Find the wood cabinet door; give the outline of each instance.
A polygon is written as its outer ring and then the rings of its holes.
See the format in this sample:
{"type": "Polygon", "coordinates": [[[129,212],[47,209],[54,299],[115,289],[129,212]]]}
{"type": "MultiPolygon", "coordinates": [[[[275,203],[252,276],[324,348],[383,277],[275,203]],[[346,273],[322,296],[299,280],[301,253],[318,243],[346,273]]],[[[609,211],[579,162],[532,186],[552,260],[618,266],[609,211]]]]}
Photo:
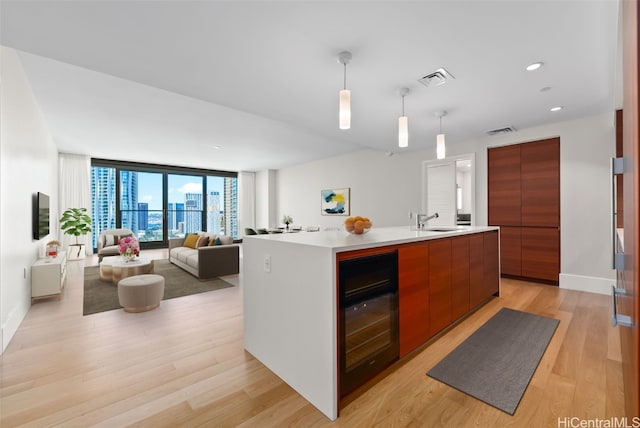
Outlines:
{"type": "Polygon", "coordinates": [[[640,86],[639,80],[640,68],[640,6],[637,1],[622,1],[623,55],[625,65],[623,72],[624,95],[623,154],[630,167],[628,172],[623,173],[624,191],[624,247],[625,259],[624,280],[617,286],[625,289],[626,294],[618,299],[620,313],[631,317],[633,327],[620,327],[626,416],[640,416],[640,385],[639,381],[640,365],[640,299],[639,295],[640,291],[640,216],[638,210],[640,199],[640,86]]]}
{"type": "Polygon", "coordinates": [[[484,294],[483,298],[486,299],[499,293],[499,278],[500,274],[499,261],[499,245],[498,231],[490,231],[482,234],[483,238],[483,249],[484,253],[483,268],[483,290],[484,294]]]}
{"type": "Polygon", "coordinates": [[[532,278],[542,279],[547,281],[551,281],[557,284],[559,282],[560,260],[560,237],[558,228],[537,228],[521,227],[522,249],[522,276],[532,278]]]}
{"type": "Polygon", "coordinates": [[[399,277],[399,348],[401,358],[423,343],[429,338],[429,289],[428,284],[429,248],[427,243],[403,246],[398,249],[399,277]]]}
{"type": "Polygon", "coordinates": [[[521,158],[520,145],[503,146],[488,149],[488,224],[501,226],[505,225],[512,226],[521,226],[521,158]]]}
{"type": "Polygon", "coordinates": [[[474,234],[469,237],[470,248],[469,257],[470,280],[469,301],[470,309],[472,309],[479,305],[483,301],[484,289],[484,239],[483,234],[474,234]]]}
{"type": "Polygon", "coordinates": [[[521,266],[522,262],[521,237],[521,227],[514,227],[502,226],[500,229],[500,270],[502,274],[508,275],[521,276],[522,274],[521,266]]]}
{"type": "Polygon", "coordinates": [[[521,202],[522,206],[521,217],[521,226],[549,227],[560,227],[560,138],[550,139],[521,144],[521,202]]]}
{"type": "Polygon", "coordinates": [[[432,336],[449,325],[452,321],[451,280],[451,239],[440,239],[429,242],[429,328],[430,336],[432,336]]]}
{"type": "Polygon", "coordinates": [[[452,320],[456,320],[468,312],[470,308],[470,241],[468,236],[453,238],[451,242],[451,289],[452,311],[452,320]]]}

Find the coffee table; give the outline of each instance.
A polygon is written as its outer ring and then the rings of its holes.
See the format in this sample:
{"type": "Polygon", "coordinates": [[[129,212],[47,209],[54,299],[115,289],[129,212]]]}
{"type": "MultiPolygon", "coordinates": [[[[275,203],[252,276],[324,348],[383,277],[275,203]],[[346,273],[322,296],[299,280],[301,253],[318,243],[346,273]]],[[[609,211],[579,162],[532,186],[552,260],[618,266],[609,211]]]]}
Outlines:
{"type": "Polygon", "coordinates": [[[118,256],[104,258],[100,264],[99,271],[100,279],[104,281],[110,281],[116,286],[121,279],[131,276],[152,273],[153,273],[153,260],[145,257],[138,257],[131,261],[127,261],[118,256]]]}

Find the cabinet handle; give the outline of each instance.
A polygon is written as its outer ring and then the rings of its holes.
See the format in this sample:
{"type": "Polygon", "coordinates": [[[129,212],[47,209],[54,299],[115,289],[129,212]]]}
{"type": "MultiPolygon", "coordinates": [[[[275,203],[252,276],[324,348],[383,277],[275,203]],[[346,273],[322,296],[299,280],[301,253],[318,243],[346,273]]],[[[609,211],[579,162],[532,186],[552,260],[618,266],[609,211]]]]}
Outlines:
{"type": "Polygon", "coordinates": [[[633,323],[630,316],[626,315],[622,315],[617,313],[617,309],[616,296],[626,296],[627,294],[626,290],[622,288],[618,288],[612,285],[611,302],[611,321],[613,326],[633,327],[633,323]]]}
{"type": "Polygon", "coordinates": [[[625,161],[623,157],[618,158],[611,158],[611,240],[612,256],[611,261],[612,265],[612,269],[620,270],[624,270],[624,257],[620,257],[621,255],[616,252],[617,244],[617,219],[616,176],[625,173],[625,161]]]}

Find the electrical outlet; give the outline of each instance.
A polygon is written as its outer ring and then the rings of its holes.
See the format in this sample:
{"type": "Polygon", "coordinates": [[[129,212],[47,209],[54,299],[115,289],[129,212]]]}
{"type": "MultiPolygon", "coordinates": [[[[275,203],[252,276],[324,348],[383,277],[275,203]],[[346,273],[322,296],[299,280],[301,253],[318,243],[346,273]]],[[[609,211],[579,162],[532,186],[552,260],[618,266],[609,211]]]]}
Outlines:
{"type": "Polygon", "coordinates": [[[264,259],[264,270],[265,272],[270,273],[271,271],[271,259],[270,255],[266,255],[264,259]]]}

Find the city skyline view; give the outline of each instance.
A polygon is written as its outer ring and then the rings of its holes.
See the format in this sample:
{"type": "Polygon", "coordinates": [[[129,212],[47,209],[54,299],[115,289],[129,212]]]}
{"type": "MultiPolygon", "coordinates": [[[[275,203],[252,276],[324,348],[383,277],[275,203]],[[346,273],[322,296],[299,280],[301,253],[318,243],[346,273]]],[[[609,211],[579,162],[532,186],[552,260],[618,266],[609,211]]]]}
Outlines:
{"type": "MultiPolygon", "coordinates": [[[[162,210],[162,179],[161,174],[153,173],[144,173],[138,172],[138,202],[143,202],[149,204],[149,210],[162,210]]],[[[203,194],[203,187],[201,181],[201,177],[175,174],[170,174],[168,178],[168,203],[181,203],[185,202],[185,195],[189,193],[203,194]]],[[[207,179],[207,192],[215,191],[222,195],[224,194],[224,177],[215,177],[209,176],[207,179]]]]}
{"type": "Polygon", "coordinates": [[[169,238],[182,237],[187,233],[202,231],[225,234],[235,238],[237,234],[237,178],[211,175],[193,175],[162,172],[132,171],[121,168],[117,174],[114,167],[93,167],[91,174],[92,198],[93,240],[95,248],[99,234],[104,230],[118,227],[132,230],[135,236],[142,242],[162,242],[169,238]],[[167,201],[163,200],[163,194],[167,194],[167,201]],[[120,216],[116,215],[117,204],[120,216]],[[120,202],[116,204],[116,193],[120,202]],[[120,224],[116,226],[117,217],[120,224]]]}

